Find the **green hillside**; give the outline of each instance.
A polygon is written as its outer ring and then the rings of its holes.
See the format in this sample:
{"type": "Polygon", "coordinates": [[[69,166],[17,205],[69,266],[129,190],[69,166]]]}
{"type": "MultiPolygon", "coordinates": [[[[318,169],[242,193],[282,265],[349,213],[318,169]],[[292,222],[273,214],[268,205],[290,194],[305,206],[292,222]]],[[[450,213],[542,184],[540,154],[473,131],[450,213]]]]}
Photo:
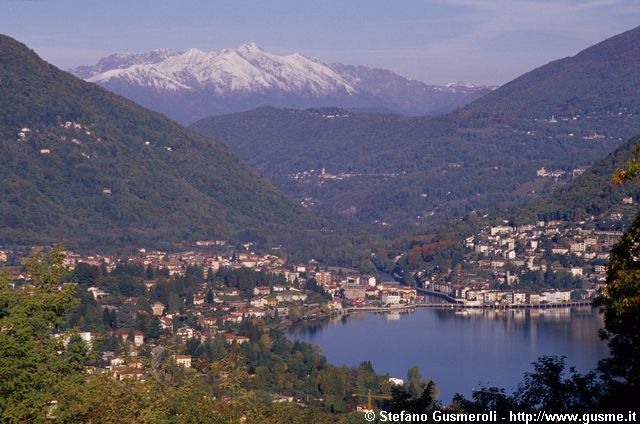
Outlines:
{"type": "Polygon", "coordinates": [[[519,117],[542,118],[554,114],[562,116],[614,114],[627,112],[640,113],[640,26],[631,30],[610,38],[584,50],[574,56],[554,61],[529,72],[504,85],[467,106],[458,113],[463,117],[475,116],[498,117],[519,117]]]}
{"type": "Polygon", "coordinates": [[[281,241],[295,232],[316,225],[301,207],[295,205],[265,179],[253,171],[222,144],[200,136],[157,113],[152,112],[96,86],[82,81],[42,61],[33,51],[7,36],[0,37],[0,244],[64,242],[72,246],[116,246],[147,244],[158,246],[205,238],[263,239],[281,241]]]}
{"type": "MultiPolygon", "coordinates": [[[[626,163],[634,156],[634,148],[640,145],[640,136],[635,136],[606,157],[588,169],[580,176],[546,196],[537,199],[519,210],[516,215],[519,222],[529,222],[536,219],[551,220],[555,219],[578,220],[591,216],[596,216],[610,212],[613,208],[620,207],[623,203],[623,198],[630,197],[636,202],[640,200],[640,182],[636,180],[630,181],[620,185],[615,185],[612,177],[615,171],[625,167],[626,163]]],[[[638,207],[634,205],[630,207],[634,212],[638,207]]]]}
{"type": "Polygon", "coordinates": [[[352,215],[362,222],[386,221],[405,231],[425,222],[466,214],[469,210],[508,206],[533,199],[557,186],[554,178],[537,178],[536,169],[562,170],[569,176],[574,168],[590,165],[618,146],[620,141],[634,133],[633,117],[622,117],[613,121],[605,119],[551,123],[543,121],[520,120],[505,124],[486,124],[463,127],[451,122],[448,117],[432,118],[409,118],[391,115],[357,114],[329,109],[303,111],[263,108],[239,114],[214,117],[196,123],[192,128],[204,134],[221,139],[242,158],[257,168],[288,194],[301,200],[310,198],[318,209],[327,212],[352,215]],[[342,179],[321,179],[317,177],[322,168],[333,175],[348,174],[342,179]],[[315,177],[295,179],[297,173],[315,171],[315,177]],[[343,117],[329,119],[325,116],[342,113],[343,117]],[[600,138],[588,140],[594,134],[604,134],[600,138]]]}

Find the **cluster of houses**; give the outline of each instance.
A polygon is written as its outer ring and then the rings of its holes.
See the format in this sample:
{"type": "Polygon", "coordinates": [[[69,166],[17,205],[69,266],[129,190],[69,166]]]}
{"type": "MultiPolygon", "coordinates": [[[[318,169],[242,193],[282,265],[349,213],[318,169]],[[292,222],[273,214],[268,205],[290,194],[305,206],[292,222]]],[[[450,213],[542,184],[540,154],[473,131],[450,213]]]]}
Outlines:
{"type": "MultiPolygon", "coordinates": [[[[259,326],[285,326],[296,320],[319,318],[342,314],[345,308],[372,305],[392,305],[412,303],[416,298],[416,289],[400,285],[379,283],[375,277],[350,269],[329,268],[321,269],[315,261],[292,265],[273,253],[255,253],[248,250],[240,251],[227,245],[226,240],[199,240],[191,251],[170,253],[154,250],[139,249],[136,255],[116,256],[67,252],[65,263],[71,270],[83,263],[114,270],[119,263],[127,262],[162,270],[170,276],[184,276],[189,266],[200,266],[206,273],[224,268],[235,269],[246,268],[281,277],[247,291],[206,280],[199,283],[188,299],[179,299],[180,309],[159,301],[151,302],[147,295],[125,298],[113,295],[103,286],[90,286],[86,290],[100,308],[118,313],[123,306],[128,305],[137,311],[137,316],[156,317],[163,337],[179,347],[192,339],[204,341],[218,337],[230,344],[242,344],[250,340],[237,332],[244,320],[248,320],[259,326]],[[312,291],[307,284],[310,278],[316,279],[312,291]]],[[[132,329],[119,329],[114,334],[128,353],[107,352],[102,359],[108,363],[107,369],[116,378],[142,378],[144,370],[137,357],[140,348],[147,343],[144,332],[132,329]]],[[[82,330],[80,337],[90,348],[103,334],[82,330]]],[[[192,367],[191,356],[172,353],[175,363],[185,367],[192,367]]],[[[30,277],[19,266],[12,268],[12,278],[29,281],[30,277]]],[[[155,278],[145,278],[144,285],[148,294],[159,281],[155,278]]],[[[0,262],[7,261],[8,251],[0,250],[0,262]]]]}
{"type": "Polygon", "coordinates": [[[296,181],[300,181],[312,179],[323,180],[341,180],[349,178],[356,176],[356,175],[351,173],[341,172],[337,174],[332,174],[329,172],[327,172],[325,168],[321,168],[318,172],[314,169],[289,174],[289,179],[296,181]]]}
{"type": "MultiPolygon", "coordinates": [[[[59,130],[49,128],[48,130],[32,129],[26,126],[19,128],[17,135],[17,142],[25,142],[31,140],[46,143],[48,146],[41,146],[37,149],[41,155],[48,155],[52,153],[52,148],[49,146],[50,142],[55,140],[63,142],[69,141],[74,144],[81,145],[83,141],[83,137],[88,140],[100,142],[103,140],[96,138],[90,128],[74,121],[67,121],[59,123],[59,130]]],[[[81,151],[81,155],[87,158],[91,158],[87,153],[81,151]]]]}
{"type": "Polygon", "coordinates": [[[415,302],[417,296],[417,292],[415,287],[404,286],[393,283],[377,283],[375,277],[370,277],[365,281],[357,277],[344,280],[339,284],[340,295],[347,301],[356,306],[370,304],[382,306],[405,304],[411,304],[415,302]]]}
{"type": "MultiPolygon", "coordinates": [[[[102,143],[102,139],[96,136],[96,132],[92,128],[77,121],[60,121],[56,127],[51,127],[44,129],[33,129],[25,126],[18,129],[16,142],[34,141],[38,144],[47,144],[38,148],[40,154],[48,155],[55,151],[51,146],[51,142],[57,141],[62,142],[69,142],[79,146],[83,146],[83,149],[78,152],[83,157],[87,159],[92,159],[92,153],[89,146],[93,143],[102,143]]],[[[173,152],[175,147],[167,146],[156,146],[168,152],[173,152]]],[[[144,144],[145,148],[151,148],[155,147],[153,143],[148,140],[144,140],[144,144]]]]}
{"type": "MultiPolygon", "coordinates": [[[[477,283],[470,285],[455,284],[450,282],[426,282],[425,288],[448,297],[453,302],[469,307],[502,306],[509,307],[523,305],[546,305],[544,304],[556,305],[566,303],[572,301],[572,294],[571,290],[547,290],[540,292],[527,292],[515,290],[498,290],[489,288],[489,283],[477,283]]],[[[590,296],[595,290],[588,290],[590,296]]]]}
{"type": "MultiPolygon", "coordinates": [[[[622,231],[589,229],[585,222],[571,223],[564,221],[541,221],[534,224],[518,226],[500,225],[483,227],[478,234],[465,238],[464,243],[466,248],[465,263],[470,270],[463,273],[464,284],[458,284],[436,276],[425,276],[423,285],[425,289],[445,295],[453,301],[471,306],[494,305],[521,305],[554,304],[592,297],[606,278],[606,272],[610,249],[622,235],[622,231]],[[529,272],[564,273],[583,282],[581,290],[543,290],[535,293],[519,289],[523,276],[529,272]]],[[[631,204],[634,200],[625,198],[623,203],[631,204]]]]}
{"type": "Polygon", "coordinates": [[[553,178],[557,179],[565,176],[569,176],[573,178],[583,174],[587,169],[583,167],[581,168],[577,168],[573,169],[570,173],[562,170],[550,170],[552,171],[547,170],[543,167],[536,170],[536,177],[549,178],[553,178]]]}
{"type": "Polygon", "coordinates": [[[554,272],[564,272],[596,282],[604,280],[610,250],[622,234],[622,231],[589,229],[580,224],[574,224],[563,221],[541,221],[533,225],[524,225],[517,227],[504,225],[482,228],[479,234],[465,239],[465,245],[468,250],[476,254],[473,262],[480,268],[491,270],[499,279],[508,284],[518,283],[518,273],[525,271],[547,271],[550,266],[554,272]],[[570,263],[575,265],[563,266],[557,261],[549,261],[550,255],[557,258],[566,257],[565,263],[570,263]],[[516,271],[511,274],[507,269],[516,271]]]}
{"type": "MultiPolygon", "coordinates": [[[[331,308],[338,310],[343,300],[354,306],[372,302],[388,304],[410,303],[416,299],[416,289],[392,283],[379,283],[374,276],[364,275],[353,269],[320,270],[318,264],[313,260],[308,263],[285,266],[285,260],[273,254],[258,254],[250,252],[234,252],[230,255],[210,254],[203,250],[170,253],[140,249],[138,255],[124,258],[129,261],[137,261],[147,266],[167,269],[170,276],[183,275],[187,266],[200,266],[205,270],[218,271],[221,267],[234,269],[245,268],[282,276],[285,282],[283,286],[270,286],[255,287],[254,298],[249,301],[254,317],[262,313],[259,308],[276,308],[281,316],[286,316],[286,308],[278,310],[277,304],[295,302],[304,303],[307,299],[307,294],[301,289],[309,278],[314,278],[321,290],[336,302],[330,302],[331,308]]],[[[112,270],[121,258],[98,256],[82,256],[71,253],[66,257],[67,265],[73,267],[77,263],[82,262],[98,265],[105,261],[108,270],[112,270]]],[[[224,303],[223,298],[237,297],[241,294],[237,289],[230,288],[223,290],[212,290],[215,305],[224,303]]],[[[201,240],[195,243],[198,248],[220,247],[227,245],[225,240],[201,240]]],[[[206,294],[204,285],[202,291],[194,295],[193,306],[202,306],[206,294]]],[[[238,322],[240,313],[236,311],[227,318],[238,322]]],[[[97,291],[98,296],[104,295],[97,291]]]]}
{"type": "Polygon", "coordinates": [[[288,174],[288,179],[299,182],[309,180],[315,180],[320,184],[327,180],[342,180],[355,177],[362,176],[392,177],[397,177],[399,173],[361,173],[359,174],[347,172],[340,172],[336,174],[329,173],[324,167],[319,170],[312,169],[288,174]]]}
{"type": "Polygon", "coordinates": [[[195,246],[197,250],[170,253],[142,248],[138,249],[138,254],[126,256],[113,256],[96,254],[84,255],[68,251],[65,260],[65,265],[72,269],[79,263],[85,263],[96,266],[104,266],[108,271],[112,271],[121,261],[141,264],[147,267],[166,270],[170,276],[184,276],[188,266],[200,266],[206,271],[216,272],[221,268],[229,268],[233,269],[248,268],[257,271],[264,271],[285,276],[286,281],[292,283],[301,275],[300,267],[296,270],[285,267],[285,260],[273,254],[258,254],[251,252],[234,252],[229,254],[208,252],[203,249],[215,247],[222,247],[228,244],[226,240],[201,240],[196,242],[195,246]]]}

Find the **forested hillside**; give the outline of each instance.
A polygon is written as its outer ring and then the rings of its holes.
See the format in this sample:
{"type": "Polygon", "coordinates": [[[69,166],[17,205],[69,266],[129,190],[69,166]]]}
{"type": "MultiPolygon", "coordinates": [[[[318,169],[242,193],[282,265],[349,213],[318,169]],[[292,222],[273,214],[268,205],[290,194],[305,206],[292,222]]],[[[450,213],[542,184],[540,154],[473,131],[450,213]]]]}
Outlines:
{"type": "Polygon", "coordinates": [[[640,94],[638,90],[640,86],[640,27],[631,30],[608,39],[582,51],[574,56],[554,61],[525,74],[472,103],[460,111],[461,117],[480,116],[494,118],[511,118],[518,117],[541,118],[554,114],[564,116],[586,115],[629,112],[634,113],[640,112],[640,94]]]}
{"type": "Polygon", "coordinates": [[[70,246],[100,247],[152,244],[156,247],[204,238],[283,240],[295,233],[315,226],[313,219],[239,159],[223,144],[200,136],[157,113],[149,111],[92,84],[87,83],[46,63],[25,46],[7,36],[0,36],[0,178],[0,242],[5,244],[63,242],[70,246]]]}
{"type": "Polygon", "coordinates": [[[519,222],[541,219],[547,220],[560,219],[574,221],[590,216],[597,216],[610,211],[613,207],[621,205],[624,197],[631,197],[635,203],[640,199],[640,182],[636,180],[630,181],[623,185],[616,185],[612,177],[617,170],[624,168],[629,159],[635,156],[634,150],[640,145],[640,135],[632,138],[602,160],[598,162],[580,176],[546,196],[542,197],[519,209],[516,215],[519,222]]]}
{"type": "Polygon", "coordinates": [[[357,114],[337,109],[316,109],[301,111],[286,109],[263,108],[244,113],[210,118],[193,125],[198,132],[224,140],[239,156],[256,167],[286,192],[318,210],[352,216],[364,223],[382,221],[405,228],[466,213],[470,210],[509,206],[532,199],[556,186],[558,179],[537,177],[539,168],[564,172],[560,182],[569,180],[575,168],[587,166],[617,147],[622,140],[632,135],[637,116],[603,116],[574,120],[516,120],[507,124],[480,122],[472,126],[460,126],[449,117],[431,118],[409,118],[391,115],[357,114]],[[326,175],[320,176],[323,167],[326,175]]]}

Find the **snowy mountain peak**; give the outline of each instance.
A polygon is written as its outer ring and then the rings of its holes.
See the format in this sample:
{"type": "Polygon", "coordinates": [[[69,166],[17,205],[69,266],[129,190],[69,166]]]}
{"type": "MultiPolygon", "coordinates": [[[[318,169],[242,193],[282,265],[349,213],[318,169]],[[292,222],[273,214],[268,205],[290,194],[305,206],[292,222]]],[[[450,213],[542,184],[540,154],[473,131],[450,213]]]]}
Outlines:
{"type": "Polygon", "coordinates": [[[265,51],[254,42],[250,42],[241,45],[238,48],[239,51],[254,52],[263,52],[265,51]]]}
{"type": "Polygon", "coordinates": [[[337,106],[371,110],[418,114],[448,110],[474,99],[489,90],[461,83],[448,86],[433,86],[402,77],[390,71],[360,66],[329,64],[297,53],[278,55],[265,51],[252,41],[231,49],[209,52],[194,48],[181,52],[159,49],[144,53],[115,54],[102,59],[94,66],[84,66],[71,70],[74,74],[178,119],[189,121],[209,115],[244,110],[263,105],[294,107],[337,106]]]}
{"type": "Polygon", "coordinates": [[[263,50],[255,43],[246,43],[235,49],[224,49],[219,52],[206,52],[196,48],[192,48],[182,53],[174,53],[169,50],[156,50],[152,52],[140,54],[117,54],[101,60],[92,71],[87,72],[87,67],[77,69],[73,72],[91,82],[107,85],[119,85],[124,83],[153,88],[157,91],[168,90],[172,91],[205,89],[218,94],[237,92],[279,91],[316,96],[332,95],[342,93],[352,93],[356,91],[350,84],[328,66],[298,54],[286,56],[277,56],[263,50]]]}

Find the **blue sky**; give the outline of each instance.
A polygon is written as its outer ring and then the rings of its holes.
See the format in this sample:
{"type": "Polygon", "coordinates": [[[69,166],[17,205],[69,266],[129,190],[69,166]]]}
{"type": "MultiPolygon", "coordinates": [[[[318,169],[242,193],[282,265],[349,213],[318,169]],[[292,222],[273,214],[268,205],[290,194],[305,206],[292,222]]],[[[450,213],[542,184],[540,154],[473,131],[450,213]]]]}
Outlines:
{"type": "Polygon", "coordinates": [[[443,83],[454,81],[501,84],[533,68],[555,59],[572,55],[590,45],[640,24],[640,0],[296,0],[127,0],[0,0],[0,32],[19,39],[52,63],[64,69],[85,64],[92,64],[102,57],[115,52],[139,52],[166,47],[179,50],[195,47],[205,50],[215,50],[252,41],[269,51],[280,54],[298,52],[329,62],[334,61],[387,68],[406,76],[430,83],[443,83]]]}

